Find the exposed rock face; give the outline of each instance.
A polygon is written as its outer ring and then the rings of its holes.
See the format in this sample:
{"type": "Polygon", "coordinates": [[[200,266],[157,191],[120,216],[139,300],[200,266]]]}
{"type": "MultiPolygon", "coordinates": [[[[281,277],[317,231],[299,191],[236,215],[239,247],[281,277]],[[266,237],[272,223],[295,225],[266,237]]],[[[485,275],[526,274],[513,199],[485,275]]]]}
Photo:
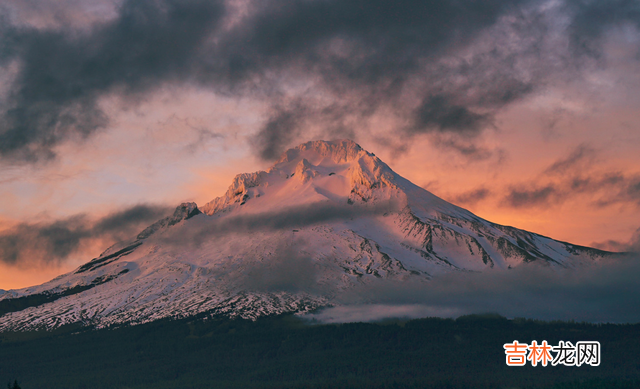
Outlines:
{"type": "Polygon", "coordinates": [[[193,201],[188,203],[183,203],[176,208],[173,215],[160,220],[148,227],[139,234],[138,233],[137,239],[145,239],[162,229],[176,224],[183,220],[186,220],[201,213],[197,206],[193,201]]]}
{"type": "Polygon", "coordinates": [[[613,254],[555,240],[525,231],[492,223],[445,201],[404,179],[378,158],[350,140],[308,142],[285,152],[269,170],[237,175],[224,195],[214,199],[199,210],[195,203],[182,203],[172,215],[151,225],[130,241],[114,246],[74,271],[39,286],[0,293],[0,329],[52,328],[66,323],[79,322],[101,326],[117,323],[139,323],[166,317],[182,317],[204,312],[247,318],[283,312],[302,312],[338,302],[336,298],[357,285],[375,285],[381,279],[428,281],[445,273],[476,271],[500,271],[534,262],[557,268],[587,266],[613,254]]]}

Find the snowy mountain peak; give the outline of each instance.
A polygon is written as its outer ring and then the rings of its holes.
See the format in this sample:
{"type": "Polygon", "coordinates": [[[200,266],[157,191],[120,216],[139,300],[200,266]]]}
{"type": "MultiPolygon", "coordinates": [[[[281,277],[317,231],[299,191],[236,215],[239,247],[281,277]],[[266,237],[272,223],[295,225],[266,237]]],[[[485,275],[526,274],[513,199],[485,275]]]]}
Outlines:
{"type": "Polygon", "coordinates": [[[576,268],[609,258],[614,254],[555,240],[516,228],[495,224],[441,199],[397,174],[377,157],[350,140],[308,142],[289,150],[268,170],[236,175],[226,193],[199,209],[195,203],[182,203],[172,215],[156,222],[128,241],[117,244],[73,271],[39,286],[0,293],[0,330],[46,328],[77,322],[101,326],[122,323],[140,323],[166,317],[182,317],[203,313],[249,318],[286,312],[304,312],[323,306],[340,304],[340,295],[361,286],[376,288],[382,280],[427,283],[433,278],[458,272],[501,271],[535,262],[550,268],[576,268]]]}
{"type": "Polygon", "coordinates": [[[295,170],[293,175],[297,175],[297,179],[304,183],[308,181],[312,178],[318,176],[320,173],[315,169],[315,166],[310,163],[307,159],[303,158],[296,166],[295,170]]]}
{"type": "Polygon", "coordinates": [[[297,160],[303,157],[314,160],[314,164],[319,164],[317,157],[329,160],[336,164],[348,163],[357,158],[363,153],[372,155],[361,148],[358,144],[351,140],[347,139],[340,139],[342,140],[326,141],[322,140],[310,141],[285,151],[277,161],[276,165],[297,160]]]}
{"type": "Polygon", "coordinates": [[[344,203],[352,203],[356,201],[368,201],[375,198],[388,199],[402,194],[394,182],[395,173],[375,155],[363,149],[356,143],[350,140],[323,141],[319,140],[305,143],[284,152],[278,161],[269,170],[237,175],[224,195],[213,200],[203,207],[203,212],[209,216],[221,211],[228,211],[242,206],[248,211],[254,209],[276,208],[287,205],[325,201],[344,203]],[[374,191],[383,188],[397,190],[394,194],[382,190],[374,191]],[[255,201],[257,197],[265,196],[259,201],[255,201]]]}

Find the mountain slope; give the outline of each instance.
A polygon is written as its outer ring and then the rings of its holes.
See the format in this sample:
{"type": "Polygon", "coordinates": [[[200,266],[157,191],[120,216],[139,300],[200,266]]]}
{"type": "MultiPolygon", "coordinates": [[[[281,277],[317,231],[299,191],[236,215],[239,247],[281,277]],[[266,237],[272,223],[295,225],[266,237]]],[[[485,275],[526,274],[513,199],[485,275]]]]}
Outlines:
{"type": "Polygon", "coordinates": [[[302,312],[337,303],[339,296],[356,286],[369,283],[375,286],[378,279],[427,281],[442,274],[463,271],[500,271],[532,262],[560,268],[580,267],[610,256],[610,253],[557,241],[537,234],[492,223],[443,200],[403,178],[373,154],[349,140],[309,142],[289,150],[268,170],[236,176],[226,193],[199,208],[193,203],[180,204],[172,216],[154,223],[131,240],[114,246],[78,269],[39,286],[0,293],[0,330],[14,329],[51,328],[74,322],[103,326],[116,323],[141,323],[165,317],[183,317],[203,312],[248,318],[283,312],[302,312]]]}

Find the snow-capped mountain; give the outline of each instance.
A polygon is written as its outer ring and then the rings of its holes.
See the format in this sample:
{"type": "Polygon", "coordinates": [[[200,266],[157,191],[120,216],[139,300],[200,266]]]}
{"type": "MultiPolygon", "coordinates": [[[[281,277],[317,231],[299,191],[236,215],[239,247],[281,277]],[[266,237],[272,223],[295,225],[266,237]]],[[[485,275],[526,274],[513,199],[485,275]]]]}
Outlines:
{"type": "Polygon", "coordinates": [[[116,245],[75,270],[39,286],[0,293],[0,330],[52,328],[68,323],[79,322],[101,326],[119,323],[140,323],[166,317],[183,317],[205,312],[245,318],[284,312],[302,312],[337,303],[336,297],[361,284],[374,284],[381,279],[417,279],[425,282],[444,273],[478,271],[501,271],[535,261],[552,267],[565,268],[583,266],[606,257],[611,253],[558,241],[531,232],[492,223],[441,199],[401,177],[377,157],[350,140],[312,141],[286,151],[269,170],[237,175],[225,194],[199,208],[195,203],[184,203],[177,207],[173,215],[154,223],[129,241],[116,245]]]}

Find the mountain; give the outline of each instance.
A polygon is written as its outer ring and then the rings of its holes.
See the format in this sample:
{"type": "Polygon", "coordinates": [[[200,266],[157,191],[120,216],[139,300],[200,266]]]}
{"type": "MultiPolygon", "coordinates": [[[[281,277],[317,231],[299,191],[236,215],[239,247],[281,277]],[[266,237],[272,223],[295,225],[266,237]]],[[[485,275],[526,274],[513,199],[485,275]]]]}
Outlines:
{"type": "Polygon", "coordinates": [[[306,312],[320,307],[339,304],[339,297],[360,284],[375,287],[380,280],[417,280],[427,283],[435,277],[454,272],[504,271],[533,262],[556,268],[582,267],[613,255],[606,252],[559,241],[533,233],[487,221],[434,195],[400,176],[377,157],[350,140],[333,141],[312,141],[286,151],[269,170],[237,175],[225,194],[199,208],[195,203],[184,203],[177,207],[173,215],[154,223],[129,241],[115,245],[85,264],[44,284],[0,294],[0,331],[51,328],[77,322],[100,327],[120,323],[141,323],[167,317],[185,317],[201,313],[247,318],[287,312],[306,312]]]}

